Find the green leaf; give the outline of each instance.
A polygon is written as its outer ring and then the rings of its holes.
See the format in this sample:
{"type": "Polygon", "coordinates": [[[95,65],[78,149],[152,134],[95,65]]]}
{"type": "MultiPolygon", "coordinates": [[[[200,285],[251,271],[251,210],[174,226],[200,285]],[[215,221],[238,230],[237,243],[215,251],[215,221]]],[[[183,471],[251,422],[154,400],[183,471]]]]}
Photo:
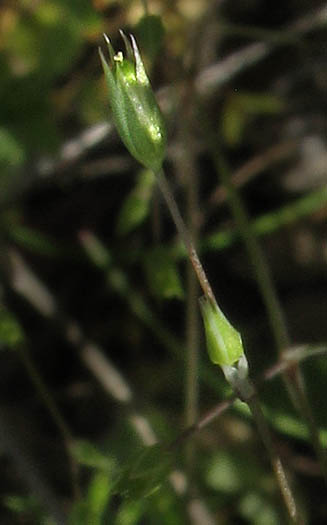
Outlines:
{"type": "Polygon", "coordinates": [[[25,159],[24,149],[20,143],[8,129],[1,127],[0,130],[0,167],[3,165],[17,166],[23,163],[25,159]]]}
{"type": "Polygon", "coordinates": [[[98,448],[88,441],[84,440],[76,440],[72,447],[72,452],[76,460],[81,464],[86,466],[104,470],[108,472],[113,472],[116,466],[114,458],[101,452],[98,448]]]}
{"type": "Polygon", "coordinates": [[[242,517],[248,522],[254,525],[276,525],[277,523],[281,523],[281,517],[276,510],[274,503],[268,500],[266,496],[258,492],[253,491],[246,494],[241,500],[239,504],[239,511],[242,517]]]}
{"type": "Polygon", "coordinates": [[[258,93],[241,93],[237,92],[228,97],[223,109],[222,116],[222,134],[226,142],[233,146],[239,144],[242,140],[245,128],[250,118],[261,115],[277,114],[281,112],[284,106],[282,100],[274,95],[258,93]]]}
{"type": "Polygon", "coordinates": [[[87,255],[94,265],[103,270],[108,270],[112,263],[112,256],[110,251],[106,245],[92,232],[88,230],[82,230],[79,235],[80,241],[87,255]]]}
{"type": "Polygon", "coordinates": [[[239,106],[243,109],[244,112],[250,115],[257,115],[278,114],[283,110],[284,106],[283,101],[277,96],[265,93],[239,93],[237,97],[239,106]]]}
{"type": "Polygon", "coordinates": [[[118,491],[124,496],[133,499],[146,498],[157,492],[165,481],[172,467],[173,455],[165,450],[159,445],[153,445],[153,446],[145,448],[132,465],[128,467],[119,482],[117,486],[118,491]]]}
{"type": "MultiPolygon", "coordinates": [[[[113,485],[107,472],[97,472],[93,478],[89,486],[88,493],[88,500],[91,513],[94,519],[96,518],[100,518],[108,501],[110,492],[113,485]]],[[[94,523],[94,521],[91,522],[94,523]]]]}
{"type": "Polygon", "coordinates": [[[68,518],[68,524],[71,525],[88,525],[88,505],[87,501],[83,500],[85,501],[78,501],[73,505],[68,518]]]}
{"type": "Polygon", "coordinates": [[[142,224],[148,215],[150,207],[150,202],[155,179],[153,172],[145,169],[140,172],[136,185],[134,188],[125,200],[119,214],[117,225],[117,233],[120,235],[126,235],[142,224]]]}
{"type": "Polygon", "coordinates": [[[5,495],[3,498],[3,502],[6,507],[15,514],[17,519],[15,522],[24,523],[36,523],[40,525],[55,525],[55,521],[51,517],[47,515],[42,507],[33,495],[32,496],[5,495]]]}
{"type": "Polygon", "coordinates": [[[236,458],[226,452],[222,452],[214,455],[211,459],[209,467],[206,476],[206,481],[209,487],[217,491],[228,493],[234,493],[242,489],[244,472],[241,468],[239,462],[239,457],[236,458]]]}
{"type": "Polygon", "coordinates": [[[231,145],[235,145],[239,144],[242,139],[244,127],[245,127],[246,120],[244,112],[240,109],[239,105],[233,102],[228,101],[225,105],[223,109],[222,116],[222,135],[227,144],[231,145]]]}
{"type": "Polygon", "coordinates": [[[18,514],[39,512],[40,508],[39,504],[34,497],[29,496],[7,495],[3,498],[4,505],[12,511],[18,514]]]}
{"type": "Polygon", "coordinates": [[[23,342],[25,337],[20,325],[13,314],[2,306],[0,306],[0,344],[6,345],[10,348],[15,348],[15,346],[23,342]]]}
{"type": "Polygon", "coordinates": [[[162,47],[165,32],[161,17],[156,15],[144,15],[140,20],[137,25],[135,29],[141,47],[150,63],[151,65],[160,51],[162,47]]]}
{"type": "Polygon", "coordinates": [[[120,508],[115,518],[115,525],[136,525],[140,523],[140,519],[144,513],[146,505],[144,504],[146,503],[144,499],[135,501],[126,500],[122,503],[120,508]]]}
{"type": "Polygon", "coordinates": [[[144,257],[144,265],[150,289],[154,296],[160,299],[173,299],[171,298],[183,299],[184,293],[180,279],[176,263],[164,247],[158,246],[147,252],[144,257]]]}
{"type": "Polygon", "coordinates": [[[262,466],[257,462],[255,457],[250,458],[242,453],[244,452],[239,450],[224,450],[211,456],[207,468],[205,479],[209,487],[215,491],[227,494],[232,494],[249,489],[257,487],[265,474],[262,466]]]}
{"type": "Polygon", "coordinates": [[[112,495],[117,492],[116,486],[119,479],[119,473],[115,459],[110,455],[105,454],[100,451],[90,442],[83,440],[79,440],[74,443],[72,450],[74,456],[80,464],[97,469],[89,484],[87,494],[82,502],[77,502],[73,507],[69,517],[69,524],[72,525],[100,525],[104,523],[103,518],[106,513],[109,501],[112,495]]]}
{"type": "Polygon", "coordinates": [[[65,248],[67,249],[66,254],[74,255],[72,251],[68,246],[64,248],[63,246],[59,245],[58,241],[31,228],[16,224],[12,224],[8,221],[7,225],[5,225],[7,229],[7,233],[11,240],[12,240],[20,246],[26,248],[32,252],[50,257],[63,257],[65,254],[65,248]]]}

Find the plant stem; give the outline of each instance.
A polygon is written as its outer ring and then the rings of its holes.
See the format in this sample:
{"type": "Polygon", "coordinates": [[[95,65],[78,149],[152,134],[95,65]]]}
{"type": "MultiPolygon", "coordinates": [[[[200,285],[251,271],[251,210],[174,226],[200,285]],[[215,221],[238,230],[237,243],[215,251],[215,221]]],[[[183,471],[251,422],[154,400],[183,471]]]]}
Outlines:
{"type": "MultiPolygon", "coordinates": [[[[196,307],[197,297],[197,283],[193,271],[188,271],[187,279],[188,287],[187,314],[186,326],[187,324],[187,344],[186,379],[185,404],[185,412],[186,426],[190,426],[196,421],[198,413],[198,311],[196,307]]],[[[180,213],[174,197],[171,191],[163,170],[158,175],[158,183],[178,231],[179,234],[188,252],[190,263],[193,268],[204,293],[215,304],[215,298],[212,290],[196,251],[195,245],[180,213]]],[[[189,475],[192,475],[194,456],[194,443],[190,442],[187,447],[186,454],[186,462],[189,475]]],[[[194,204],[194,194],[189,195],[189,216],[191,215],[194,204]]],[[[193,222],[192,217],[190,217],[191,227],[193,222]]],[[[192,185],[192,180],[188,182],[192,185]]]]}
{"type": "MultiPolygon", "coordinates": [[[[254,390],[253,386],[247,378],[242,378],[233,367],[228,367],[235,375],[236,379],[244,392],[250,392],[251,394],[245,396],[239,395],[248,405],[255,421],[260,435],[269,455],[274,473],[290,517],[294,523],[298,524],[302,523],[298,517],[295,502],[280,459],[273,444],[269,428],[265,420],[256,396],[252,394],[254,390]]],[[[216,302],[212,289],[209,283],[187,228],[179,211],[178,207],[162,169],[158,175],[158,183],[162,192],[181,238],[184,243],[187,250],[193,267],[198,278],[200,284],[207,298],[215,304],[216,302]]],[[[240,391],[236,388],[231,384],[238,395],[240,391]]]]}
{"type": "Polygon", "coordinates": [[[286,507],[289,515],[293,522],[294,523],[299,524],[303,522],[299,517],[295,501],[284,470],[283,466],[273,443],[271,433],[266,422],[256,395],[254,395],[246,400],[257,426],[258,431],[267,451],[269,455],[272,467],[276,478],[286,507]]]}
{"type": "MultiPolygon", "coordinates": [[[[256,279],[266,307],[272,332],[280,357],[283,358],[285,352],[290,345],[290,340],[282,310],[266,260],[252,228],[247,211],[237,190],[230,178],[228,167],[216,144],[212,150],[217,171],[220,175],[222,183],[229,197],[228,201],[237,224],[238,229],[243,240],[255,273],[256,279]]],[[[325,452],[320,442],[318,430],[312,414],[311,408],[306,395],[303,378],[298,364],[294,361],[294,366],[284,372],[283,378],[290,397],[296,409],[305,420],[310,433],[312,445],[318,458],[324,479],[327,485],[327,461],[325,452]]]]}
{"type": "MultiPolygon", "coordinates": [[[[187,427],[195,423],[199,415],[198,411],[199,399],[199,349],[200,341],[198,300],[199,288],[197,279],[190,261],[187,266],[187,297],[186,320],[186,348],[187,346],[185,373],[185,422],[187,427]]],[[[191,159],[187,155],[185,162],[188,175],[187,178],[187,210],[189,231],[195,245],[197,245],[198,236],[197,213],[197,197],[198,193],[197,174],[192,165],[191,159]]],[[[192,483],[193,474],[196,451],[196,444],[194,439],[190,440],[186,448],[186,466],[190,483],[192,483]]]]}
{"type": "Polygon", "coordinates": [[[196,274],[200,285],[205,295],[212,303],[216,303],[215,297],[202,265],[197,254],[196,249],[180,213],[174,197],[171,191],[163,170],[161,170],[157,175],[158,184],[161,190],[178,232],[184,244],[189,256],[191,263],[196,274]]]}
{"type": "MultiPolygon", "coordinates": [[[[198,300],[198,282],[194,273],[193,268],[189,262],[187,269],[187,297],[186,320],[186,342],[185,371],[185,425],[188,427],[194,424],[198,418],[199,382],[199,372],[198,368],[199,362],[199,329],[198,300]]],[[[195,440],[189,440],[185,450],[185,465],[187,472],[189,483],[193,483],[192,482],[196,452],[196,445],[195,440]]]]}
{"type": "Polygon", "coordinates": [[[144,10],[145,15],[148,15],[149,10],[148,9],[148,1],[146,0],[142,0],[142,2],[144,10]]]}
{"type": "Polygon", "coordinates": [[[76,499],[80,498],[80,491],[78,477],[79,477],[78,470],[79,472],[78,465],[71,453],[71,448],[73,441],[73,436],[68,426],[63,418],[53,397],[35,366],[28,352],[27,348],[20,345],[18,345],[17,349],[21,360],[27,372],[30,379],[43,402],[52,418],[63,440],[70,466],[71,472],[73,494],[76,499]]]}
{"type": "Polygon", "coordinates": [[[294,523],[299,524],[303,521],[299,518],[294,498],[285,473],[282,463],[275,447],[269,427],[266,421],[259,403],[257,391],[247,375],[248,365],[244,354],[235,366],[222,366],[223,371],[226,378],[240,399],[247,404],[250,410],[257,427],[258,432],[268,453],[273,471],[275,475],[282,496],[290,518],[294,523]]]}

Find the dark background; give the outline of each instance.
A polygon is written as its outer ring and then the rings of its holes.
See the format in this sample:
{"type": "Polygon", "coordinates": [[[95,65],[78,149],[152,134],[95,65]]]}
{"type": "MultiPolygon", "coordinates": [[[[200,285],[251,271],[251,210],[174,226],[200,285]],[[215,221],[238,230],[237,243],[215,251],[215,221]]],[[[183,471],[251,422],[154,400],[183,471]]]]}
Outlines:
{"type": "MultiPolygon", "coordinates": [[[[228,203],[218,190],[220,183],[212,151],[217,145],[246,205],[273,278],[293,344],[322,344],[327,340],[326,215],[327,15],[325,2],[311,1],[148,1],[148,18],[144,2],[99,0],[7,1],[0,5],[0,274],[0,363],[1,523],[212,523],[191,513],[186,491],[180,497],[167,485],[163,449],[152,449],[148,464],[137,468],[136,482],[123,476],[146,446],[158,441],[166,445],[178,437],[185,427],[186,305],[190,292],[185,260],[179,246],[174,227],[152,177],[131,158],[111,125],[109,106],[97,48],[104,45],[102,32],[109,34],[116,50],[123,48],[118,28],[135,33],[167,123],[168,144],[165,168],[181,210],[197,224],[199,251],[222,310],[241,332],[254,378],[277,361],[277,352],[253,268],[238,234],[228,203]],[[113,387],[114,374],[118,372],[132,393],[125,398],[123,386],[113,387]],[[160,490],[147,498],[150,486],[162,483],[160,490]],[[135,414],[143,418],[140,433],[135,425],[135,414]],[[75,467],[79,470],[76,483],[71,483],[75,467]],[[146,434],[145,424],[151,425],[154,435],[146,434]],[[196,202],[188,203],[192,187],[196,202]]],[[[265,454],[250,418],[239,404],[197,434],[193,478],[196,494],[215,523],[287,523],[265,454]]],[[[308,523],[324,523],[327,513],[323,480],[303,423],[292,407],[279,377],[262,389],[260,396],[308,523]]],[[[193,337],[199,337],[199,418],[230,393],[218,368],[209,364],[200,323],[193,337]]],[[[326,443],[326,358],[318,356],[304,363],[303,370],[312,409],[326,443]]],[[[186,440],[174,452],[169,468],[183,470],[186,440]]]]}

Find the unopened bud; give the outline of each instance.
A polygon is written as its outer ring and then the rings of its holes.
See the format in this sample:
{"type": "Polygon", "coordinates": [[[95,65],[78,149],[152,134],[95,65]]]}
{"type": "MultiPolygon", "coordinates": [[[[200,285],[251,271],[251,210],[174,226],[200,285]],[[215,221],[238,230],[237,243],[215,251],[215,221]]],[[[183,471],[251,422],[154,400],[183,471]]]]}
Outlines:
{"type": "Polygon", "coordinates": [[[202,297],[200,301],[201,310],[204,323],[207,347],[210,359],[213,363],[222,366],[230,366],[237,362],[244,353],[244,351],[241,337],[239,333],[230,323],[219,308],[217,304],[213,304],[207,297],[202,297]]]}
{"type": "Polygon", "coordinates": [[[116,54],[109,39],[105,36],[109,51],[110,61],[106,61],[101,50],[99,52],[108,88],[110,105],[114,122],[123,141],[129,151],[140,163],[156,172],[160,170],[164,158],[166,142],[166,130],[162,115],[157,103],[147,75],[134,37],[131,34],[129,40],[121,30],[126,49],[126,59],[121,51],[116,54]]]}

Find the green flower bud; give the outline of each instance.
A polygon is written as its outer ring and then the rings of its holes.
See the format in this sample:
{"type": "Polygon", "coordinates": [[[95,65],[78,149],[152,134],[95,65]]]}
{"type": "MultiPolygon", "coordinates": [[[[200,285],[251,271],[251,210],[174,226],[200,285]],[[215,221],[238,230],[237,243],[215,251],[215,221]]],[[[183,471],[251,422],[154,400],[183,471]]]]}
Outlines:
{"type": "Polygon", "coordinates": [[[208,298],[204,297],[199,300],[204,323],[207,347],[210,359],[215,364],[222,366],[230,366],[235,363],[243,356],[244,352],[241,336],[229,322],[219,308],[217,304],[213,304],[208,298]]]}
{"type": "Polygon", "coordinates": [[[164,158],[166,141],[166,131],[162,115],[157,103],[148,78],[134,37],[130,34],[130,41],[122,31],[120,31],[125,44],[127,57],[126,59],[121,51],[116,54],[108,37],[104,35],[106,41],[108,45],[110,60],[110,66],[106,61],[101,50],[99,52],[106,79],[113,119],[120,135],[127,148],[134,157],[146,167],[156,172],[160,170],[164,158]]]}

